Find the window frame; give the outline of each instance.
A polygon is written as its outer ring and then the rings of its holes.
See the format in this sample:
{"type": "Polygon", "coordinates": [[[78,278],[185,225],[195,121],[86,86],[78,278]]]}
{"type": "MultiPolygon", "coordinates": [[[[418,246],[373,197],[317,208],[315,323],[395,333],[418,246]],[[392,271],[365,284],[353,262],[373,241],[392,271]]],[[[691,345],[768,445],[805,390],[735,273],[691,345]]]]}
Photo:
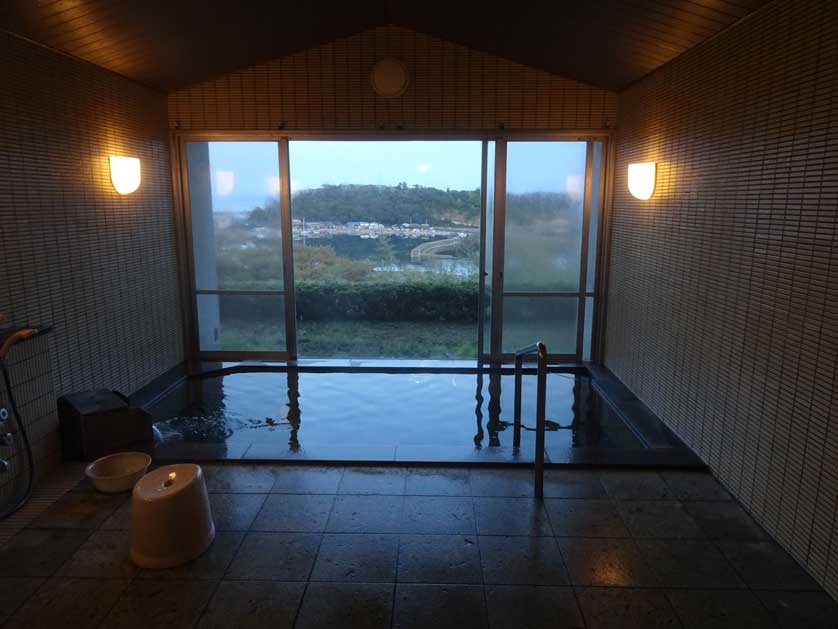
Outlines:
{"type": "MultiPolygon", "coordinates": [[[[193,364],[200,362],[236,362],[247,360],[297,363],[295,289],[293,274],[293,255],[290,192],[289,142],[297,140],[350,141],[434,141],[457,140],[483,142],[483,186],[481,190],[481,241],[486,227],[486,177],[495,176],[493,228],[503,230],[505,209],[506,143],[510,141],[571,141],[588,143],[584,189],[582,249],[579,290],[575,292],[544,292],[532,296],[577,297],[579,302],[576,350],[575,354],[551,354],[549,358],[552,363],[582,362],[587,297],[593,298],[590,361],[599,363],[602,357],[605,316],[604,306],[613,187],[614,133],[607,129],[587,129],[575,131],[502,130],[468,131],[428,131],[416,132],[394,131],[361,132],[355,131],[250,131],[220,130],[173,132],[170,140],[180,287],[183,305],[182,325],[186,359],[193,364]],[[201,351],[200,346],[197,313],[197,296],[209,292],[196,289],[186,150],[186,142],[277,142],[279,155],[280,203],[284,286],[282,291],[257,291],[261,294],[282,294],[285,301],[286,351],[201,351]],[[592,144],[595,140],[603,142],[598,200],[596,269],[592,290],[587,284],[590,214],[589,205],[592,181],[592,144]],[[486,173],[486,142],[495,141],[495,173],[486,173]],[[502,145],[502,159],[498,159],[498,148],[502,145]]],[[[483,312],[481,308],[478,318],[478,353],[475,357],[479,365],[511,362],[514,354],[483,350],[483,312]]],[[[503,299],[493,301],[491,346],[501,347],[501,338],[495,339],[495,330],[501,327],[503,299]]],[[[481,263],[480,286],[491,280],[494,294],[506,296],[528,296],[527,292],[494,293],[497,278],[493,270],[483,268],[481,263]]],[[[503,238],[492,237],[492,262],[503,264],[503,238]]],[[[216,290],[212,294],[245,293],[255,292],[216,290]]],[[[485,292],[480,289],[479,300],[482,309],[485,292]]],[[[486,255],[481,246],[481,262],[486,255]]]]}

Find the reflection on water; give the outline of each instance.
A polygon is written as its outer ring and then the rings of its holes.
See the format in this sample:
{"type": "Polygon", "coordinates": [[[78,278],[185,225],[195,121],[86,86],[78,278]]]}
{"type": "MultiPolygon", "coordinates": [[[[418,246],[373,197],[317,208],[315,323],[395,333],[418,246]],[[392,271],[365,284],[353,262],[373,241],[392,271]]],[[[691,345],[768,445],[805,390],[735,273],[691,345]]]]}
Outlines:
{"type": "Polygon", "coordinates": [[[473,261],[462,259],[440,259],[436,260],[429,260],[419,264],[415,263],[395,264],[376,266],[372,269],[377,272],[410,272],[437,273],[462,277],[476,277],[479,271],[479,265],[473,261]]]}
{"type": "MultiPolygon", "coordinates": [[[[152,409],[164,440],[209,443],[256,442],[287,443],[292,450],[308,445],[416,445],[460,446],[472,443],[478,448],[512,446],[514,377],[494,371],[466,374],[440,373],[303,373],[295,371],[237,373],[219,377],[195,378],[152,409]]],[[[588,447],[623,448],[640,447],[639,441],[609,405],[597,394],[589,377],[564,373],[550,373],[547,386],[548,447],[588,447]]],[[[532,449],[534,442],[536,376],[524,376],[522,391],[522,449],[532,449]]]]}

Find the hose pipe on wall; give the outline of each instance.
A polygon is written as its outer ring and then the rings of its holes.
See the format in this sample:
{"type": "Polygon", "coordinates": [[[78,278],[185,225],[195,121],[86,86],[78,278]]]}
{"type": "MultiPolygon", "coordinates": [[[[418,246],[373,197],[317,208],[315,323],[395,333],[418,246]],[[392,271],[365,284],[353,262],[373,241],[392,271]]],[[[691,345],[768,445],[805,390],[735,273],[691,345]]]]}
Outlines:
{"type": "Polygon", "coordinates": [[[17,423],[18,429],[23,443],[28,465],[28,471],[25,491],[19,500],[5,508],[0,514],[0,520],[5,519],[20,509],[30,499],[33,482],[34,472],[34,460],[30,442],[12,389],[7,363],[7,358],[11,349],[16,343],[28,339],[36,334],[38,330],[26,328],[17,331],[9,336],[0,347],[0,368],[13,418],[17,423]]]}

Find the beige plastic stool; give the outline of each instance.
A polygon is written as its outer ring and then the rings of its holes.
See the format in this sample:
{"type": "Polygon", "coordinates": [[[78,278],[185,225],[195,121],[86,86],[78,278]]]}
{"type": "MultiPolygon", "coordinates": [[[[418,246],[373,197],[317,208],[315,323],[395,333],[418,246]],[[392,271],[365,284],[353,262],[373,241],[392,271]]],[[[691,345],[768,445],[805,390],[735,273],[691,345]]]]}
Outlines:
{"type": "Polygon", "coordinates": [[[170,568],[187,562],[201,555],[212,543],[215,533],[203,472],[200,466],[193,464],[176,464],[162,467],[146,475],[137,482],[133,489],[131,509],[131,542],[130,555],[133,562],[141,567],[155,569],[170,568]]]}

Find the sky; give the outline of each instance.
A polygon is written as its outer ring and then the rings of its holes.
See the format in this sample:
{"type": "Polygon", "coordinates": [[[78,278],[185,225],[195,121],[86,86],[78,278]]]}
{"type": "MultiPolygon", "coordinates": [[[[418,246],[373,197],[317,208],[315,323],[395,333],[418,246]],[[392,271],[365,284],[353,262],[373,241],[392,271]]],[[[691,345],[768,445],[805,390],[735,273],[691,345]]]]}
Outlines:
{"type": "MultiPolygon", "coordinates": [[[[456,190],[474,190],[480,187],[481,161],[481,143],[477,141],[293,141],[289,142],[291,191],[321,187],[325,184],[367,184],[391,186],[400,183],[456,190]]],[[[279,196],[278,146],[276,142],[210,142],[210,165],[213,187],[213,206],[215,211],[240,211],[263,203],[266,198],[279,196]]],[[[511,193],[542,191],[580,193],[584,172],[586,146],[584,142],[509,142],[508,148],[507,189],[511,193]]]]}

